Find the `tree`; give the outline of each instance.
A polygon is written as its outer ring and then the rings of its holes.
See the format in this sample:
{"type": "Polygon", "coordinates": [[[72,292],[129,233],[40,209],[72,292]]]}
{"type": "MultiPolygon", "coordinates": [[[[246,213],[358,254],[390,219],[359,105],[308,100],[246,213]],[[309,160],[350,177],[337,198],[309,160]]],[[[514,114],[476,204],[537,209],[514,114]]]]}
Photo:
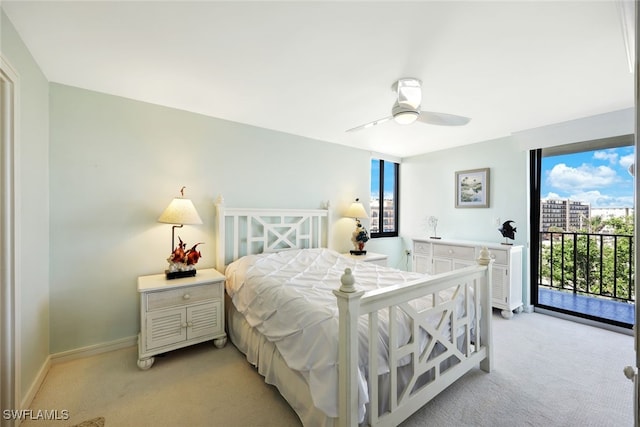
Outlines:
{"type": "Polygon", "coordinates": [[[540,262],[541,282],[559,288],[582,293],[599,294],[627,300],[634,300],[631,277],[634,251],[632,244],[634,225],[632,216],[603,219],[595,216],[588,225],[593,230],[598,230],[598,233],[589,233],[585,230],[569,233],[553,232],[549,241],[543,242],[540,262]]]}

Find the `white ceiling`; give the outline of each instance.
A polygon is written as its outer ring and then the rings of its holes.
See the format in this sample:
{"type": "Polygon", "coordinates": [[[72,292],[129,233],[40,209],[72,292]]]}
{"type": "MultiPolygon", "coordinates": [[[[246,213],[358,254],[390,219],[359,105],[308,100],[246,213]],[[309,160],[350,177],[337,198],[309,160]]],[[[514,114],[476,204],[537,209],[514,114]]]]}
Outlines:
{"type": "Polygon", "coordinates": [[[320,2],[296,1],[275,2],[147,1],[136,2],[44,1],[2,1],[2,6],[49,81],[177,108],[233,121],[402,157],[507,136],[514,132],[634,106],[634,79],[629,67],[619,3],[615,1],[526,1],[320,2]],[[390,85],[399,77],[417,77],[423,81],[423,109],[472,117],[471,123],[463,127],[443,127],[416,123],[405,127],[392,122],[349,134],[345,130],[389,115],[395,97],[390,85]]]}

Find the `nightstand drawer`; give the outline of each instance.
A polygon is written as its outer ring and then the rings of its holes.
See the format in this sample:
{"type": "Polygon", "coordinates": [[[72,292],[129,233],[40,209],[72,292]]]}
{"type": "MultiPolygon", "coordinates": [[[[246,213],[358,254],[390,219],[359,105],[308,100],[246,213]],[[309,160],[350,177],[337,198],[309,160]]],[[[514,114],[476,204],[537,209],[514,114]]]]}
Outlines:
{"type": "Polygon", "coordinates": [[[221,298],[222,294],[221,290],[222,282],[209,284],[185,287],[163,291],[149,292],[147,295],[147,310],[150,311],[163,308],[195,303],[195,302],[217,298],[221,298]]]}
{"type": "Polygon", "coordinates": [[[450,245],[438,245],[433,246],[434,256],[448,257],[465,260],[474,260],[475,256],[475,248],[473,247],[460,246],[450,245]]]}

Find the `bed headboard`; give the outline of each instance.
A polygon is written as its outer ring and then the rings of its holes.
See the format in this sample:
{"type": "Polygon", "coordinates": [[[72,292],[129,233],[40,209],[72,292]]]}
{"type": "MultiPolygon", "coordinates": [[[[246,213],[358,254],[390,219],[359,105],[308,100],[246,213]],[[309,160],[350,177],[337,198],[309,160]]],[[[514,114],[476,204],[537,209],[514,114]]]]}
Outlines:
{"type": "Polygon", "coordinates": [[[299,248],[310,248],[329,247],[329,206],[328,202],[323,209],[272,209],[250,208],[229,208],[225,206],[224,199],[220,196],[216,202],[216,270],[223,272],[227,265],[233,261],[245,255],[299,248]]]}

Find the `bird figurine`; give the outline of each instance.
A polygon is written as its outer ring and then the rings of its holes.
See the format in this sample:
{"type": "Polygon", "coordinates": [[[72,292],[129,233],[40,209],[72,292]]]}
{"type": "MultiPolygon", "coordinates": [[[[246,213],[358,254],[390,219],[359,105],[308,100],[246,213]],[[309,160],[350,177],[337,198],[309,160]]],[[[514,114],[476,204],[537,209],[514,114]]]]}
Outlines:
{"type": "Polygon", "coordinates": [[[511,239],[513,240],[515,239],[516,227],[515,228],[511,224],[515,222],[511,220],[506,220],[498,230],[500,231],[503,237],[505,237],[505,241],[503,244],[507,245],[511,245],[512,243],[507,242],[507,239],[511,239]]]}

